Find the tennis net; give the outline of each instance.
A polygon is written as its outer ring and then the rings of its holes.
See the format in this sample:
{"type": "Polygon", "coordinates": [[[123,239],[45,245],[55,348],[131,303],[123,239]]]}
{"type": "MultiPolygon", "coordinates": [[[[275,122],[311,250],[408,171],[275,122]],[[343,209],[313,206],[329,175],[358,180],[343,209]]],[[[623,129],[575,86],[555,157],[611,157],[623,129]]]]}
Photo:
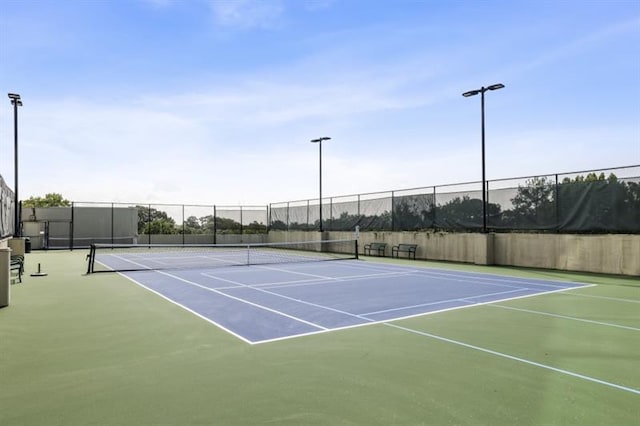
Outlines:
{"type": "Polygon", "coordinates": [[[315,241],[276,243],[226,244],[205,245],[199,244],[170,245],[166,244],[92,244],[87,258],[88,262],[87,273],[104,272],[120,272],[144,270],[187,269],[205,269],[223,266],[250,265],[261,265],[285,263],[308,262],[358,258],[357,240],[324,240],[315,241]]]}

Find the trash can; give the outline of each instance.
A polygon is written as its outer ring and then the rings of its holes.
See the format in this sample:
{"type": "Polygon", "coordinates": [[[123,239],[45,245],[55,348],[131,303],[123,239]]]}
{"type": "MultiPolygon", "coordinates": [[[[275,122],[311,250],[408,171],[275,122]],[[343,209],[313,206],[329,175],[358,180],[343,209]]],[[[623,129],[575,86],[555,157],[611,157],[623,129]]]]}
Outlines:
{"type": "Polygon", "coordinates": [[[25,253],[31,253],[31,241],[29,237],[25,238],[25,253]]]}

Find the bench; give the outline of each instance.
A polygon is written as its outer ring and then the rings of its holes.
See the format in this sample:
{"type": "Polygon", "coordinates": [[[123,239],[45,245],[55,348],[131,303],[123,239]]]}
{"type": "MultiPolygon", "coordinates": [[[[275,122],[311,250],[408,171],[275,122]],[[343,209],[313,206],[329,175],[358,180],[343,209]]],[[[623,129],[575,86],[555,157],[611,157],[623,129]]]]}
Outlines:
{"type": "Polygon", "coordinates": [[[21,283],[22,281],[22,276],[24,272],[24,256],[20,255],[13,255],[11,256],[10,267],[10,271],[13,273],[15,270],[17,274],[18,282],[21,283]]]}
{"type": "Polygon", "coordinates": [[[415,260],[416,256],[417,244],[400,244],[392,247],[392,257],[399,257],[399,253],[403,252],[406,253],[408,258],[412,258],[415,260]]]}
{"type": "Polygon", "coordinates": [[[367,255],[371,255],[372,252],[379,256],[384,256],[385,255],[386,243],[379,243],[375,242],[373,243],[365,244],[364,247],[364,254],[367,255]]]}

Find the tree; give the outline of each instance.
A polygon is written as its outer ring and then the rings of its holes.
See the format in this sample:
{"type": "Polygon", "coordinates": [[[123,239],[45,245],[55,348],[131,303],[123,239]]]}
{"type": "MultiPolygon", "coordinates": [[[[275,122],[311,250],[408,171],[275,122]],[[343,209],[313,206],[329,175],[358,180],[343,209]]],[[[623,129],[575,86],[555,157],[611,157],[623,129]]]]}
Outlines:
{"type": "MultiPolygon", "coordinates": [[[[482,228],[483,222],[483,213],[482,200],[465,195],[462,197],[456,197],[450,201],[437,207],[436,212],[436,223],[437,227],[442,229],[465,230],[477,230],[482,228]]],[[[493,217],[498,217],[501,213],[501,209],[500,205],[492,203],[487,203],[487,217],[488,221],[493,217]]]]}
{"type": "Polygon", "coordinates": [[[166,212],[158,210],[154,208],[142,206],[137,206],[138,214],[138,234],[174,234],[178,233],[174,219],[170,218],[166,212]]]}
{"type": "Polygon", "coordinates": [[[556,225],[556,214],[555,183],[545,177],[536,177],[526,181],[524,186],[519,185],[516,195],[511,200],[514,209],[503,212],[502,225],[512,229],[554,229],[556,225]]]}
{"type": "Polygon", "coordinates": [[[203,234],[202,227],[198,218],[194,216],[189,216],[184,222],[184,233],[187,234],[203,234]]]}
{"type": "Polygon", "coordinates": [[[638,183],[631,180],[627,181],[618,179],[614,173],[605,178],[604,172],[599,175],[590,172],[587,176],[577,176],[573,180],[566,177],[558,187],[559,228],[564,231],[585,232],[640,232],[640,199],[638,189],[638,183]]]}
{"type": "Polygon", "coordinates": [[[266,233],[267,231],[267,226],[262,223],[256,222],[258,221],[254,221],[249,224],[243,227],[243,233],[246,234],[257,234],[266,233]]]}
{"type": "Polygon", "coordinates": [[[178,232],[173,219],[169,218],[170,219],[156,219],[144,225],[141,234],[177,234],[178,232]]]}
{"type": "Polygon", "coordinates": [[[535,230],[558,230],[568,232],[640,232],[640,185],[632,179],[619,179],[614,173],[607,176],[603,173],[590,173],[585,176],[580,174],[574,178],[565,178],[558,184],[547,178],[534,178],[527,181],[524,186],[519,186],[516,194],[511,200],[514,208],[503,212],[500,226],[507,229],[535,230]]]}
{"type": "Polygon", "coordinates": [[[36,197],[32,196],[28,199],[22,202],[23,208],[37,208],[60,207],[67,207],[71,206],[71,202],[63,197],[61,194],[55,193],[48,193],[43,197],[36,197]]]}
{"type": "Polygon", "coordinates": [[[434,225],[434,198],[432,194],[421,194],[419,195],[412,195],[396,197],[393,201],[393,226],[394,230],[418,230],[432,228],[434,225]]]}

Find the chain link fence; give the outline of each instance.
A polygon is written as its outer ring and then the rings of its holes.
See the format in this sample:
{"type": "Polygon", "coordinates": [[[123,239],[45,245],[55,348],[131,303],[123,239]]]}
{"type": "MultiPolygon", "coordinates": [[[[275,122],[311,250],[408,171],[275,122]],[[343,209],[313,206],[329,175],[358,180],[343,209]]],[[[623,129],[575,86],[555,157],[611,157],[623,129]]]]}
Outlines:
{"type": "MultiPolygon", "coordinates": [[[[492,231],[546,231],[568,233],[640,233],[640,166],[626,167],[486,181],[487,228],[492,231]]],[[[352,230],[358,225],[362,231],[417,231],[422,230],[481,231],[483,227],[482,182],[465,183],[326,198],[322,200],[323,229],[330,231],[352,230]]],[[[282,230],[319,230],[319,203],[317,199],[276,203],[270,205],[270,228],[282,230]]]]}
{"type": "MultiPolygon", "coordinates": [[[[30,237],[34,248],[61,248],[88,247],[91,243],[204,244],[251,242],[265,242],[268,229],[314,231],[319,229],[320,202],[316,199],[276,203],[266,206],[232,206],[130,203],[73,202],[70,207],[26,208],[22,211],[22,236],[30,237]]],[[[618,168],[487,181],[487,229],[491,231],[582,233],[640,233],[640,165],[618,168]]],[[[324,198],[322,204],[323,228],[328,231],[352,231],[357,226],[363,231],[416,231],[435,230],[458,231],[483,231],[482,182],[464,183],[324,198]]],[[[13,233],[14,194],[0,177],[0,230],[5,238],[13,233]]]]}
{"type": "Polygon", "coordinates": [[[248,242],[262,242],[267,232],[268,214],[268,206],[226,206],[202,205],[80,202],[73,202],[70,207],[36,208],[23,209],[23,220],[24,236],[31,237],[33,248],[84,248],[93,243],[128,244],[206,244],[248,242]]]}

